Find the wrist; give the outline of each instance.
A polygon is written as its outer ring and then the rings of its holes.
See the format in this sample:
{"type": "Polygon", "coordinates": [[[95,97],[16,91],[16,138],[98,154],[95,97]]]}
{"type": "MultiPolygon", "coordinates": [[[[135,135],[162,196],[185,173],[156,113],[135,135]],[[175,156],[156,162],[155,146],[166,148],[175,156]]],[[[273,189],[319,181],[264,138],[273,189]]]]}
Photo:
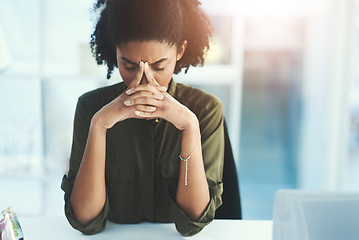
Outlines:
{"type": "Polygon", "coordinates": [[[101,117],[97,114],[95,114],[91,120],[90,126],[90,130],[100,131],[102,132],[106,132],[107,130],[107,129],[102,122],[101,117]]]}
{"type": "Polygon", "coordinates": [[[191,131],[199,129],[199,123],[197,117],[194,113],[189,110],[188,109],[188,114],[185,114],[185,119],[182,131],[191,131]]]}

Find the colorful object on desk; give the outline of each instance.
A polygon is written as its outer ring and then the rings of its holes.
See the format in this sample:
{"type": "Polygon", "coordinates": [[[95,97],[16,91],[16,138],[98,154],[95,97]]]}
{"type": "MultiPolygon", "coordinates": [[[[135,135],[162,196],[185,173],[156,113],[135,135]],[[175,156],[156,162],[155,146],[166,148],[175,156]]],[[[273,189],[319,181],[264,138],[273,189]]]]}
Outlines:
{"type": "Polygon", "coordinates": [[[2,211],[1,215],[0,216],[0,240],[23,240],[23,234],[18,219],[16,215],[12,210],[11,212],[11,207],[8,207],[6,210],[2,211]]]}

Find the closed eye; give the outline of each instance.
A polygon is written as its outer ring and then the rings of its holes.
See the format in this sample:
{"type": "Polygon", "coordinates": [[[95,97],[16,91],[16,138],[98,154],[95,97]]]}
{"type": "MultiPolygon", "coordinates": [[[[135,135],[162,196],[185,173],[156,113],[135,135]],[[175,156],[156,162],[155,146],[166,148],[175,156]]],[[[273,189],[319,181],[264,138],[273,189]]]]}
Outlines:
{"type": "Polygon", "coordinates": [[[159,68],[152,66],[152,68],[156,71],[164,71],[164,68],[159,68]]]}
{"type": "Polygon", "coordinates": [[[136,71],[138,68],[138,66],[128,67],[125,66],[125,69],[128,71],[136,71]]]}

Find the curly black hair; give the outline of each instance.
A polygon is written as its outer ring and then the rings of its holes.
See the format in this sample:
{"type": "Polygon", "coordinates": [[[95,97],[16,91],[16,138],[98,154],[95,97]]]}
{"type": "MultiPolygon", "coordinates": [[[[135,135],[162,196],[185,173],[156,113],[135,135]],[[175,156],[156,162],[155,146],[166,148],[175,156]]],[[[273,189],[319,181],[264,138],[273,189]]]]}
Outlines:
{"type": "Polygon", "coordinates": [[[108,68],[107,78],[110,78],[114,67],[117,67],[116,52],[116,47],[120,46],[130,41],[139,41],[156,40],[172,45],[181,46],[184,40],[187,40],[187,48],[184,55],[176,64],[174,71],[175,74],[179,73],[183,67],[186,74],[190,66],[204,65],[204,57],[209,49],[209,43],[212,36],[213,30],[210,20],[200,7],[201,3],[197,0],[97,0],[93,7],[93,11],[101,13],[95,25],[95,29],[91,37],[90,44],[93,55],[96,59],[98,65],[106,64],[108,68]]]}

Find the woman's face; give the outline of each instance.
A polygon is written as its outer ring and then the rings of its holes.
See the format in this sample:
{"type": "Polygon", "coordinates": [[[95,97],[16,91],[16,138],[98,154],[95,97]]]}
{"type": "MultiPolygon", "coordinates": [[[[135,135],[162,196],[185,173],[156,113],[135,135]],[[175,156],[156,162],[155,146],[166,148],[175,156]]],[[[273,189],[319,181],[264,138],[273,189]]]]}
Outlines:
{"type": "MultiPolygon", "coordinates": [[[[131,41],[118,47],[117,48],[117,63],[120,74],[126,86],[129,86],[139,68],[139,62],[141,61],[145,63],[148,62],[149,68],[152,75],[161,86],[167,87],[171,79],[176,63],[182,56],[186,47],[186,42],[179,48],[175,45],[170,45],[154,40],[149,41],[131,41]]],[[[140,84],[148,84],[145,74],[144,73],[140,84]]]]}

